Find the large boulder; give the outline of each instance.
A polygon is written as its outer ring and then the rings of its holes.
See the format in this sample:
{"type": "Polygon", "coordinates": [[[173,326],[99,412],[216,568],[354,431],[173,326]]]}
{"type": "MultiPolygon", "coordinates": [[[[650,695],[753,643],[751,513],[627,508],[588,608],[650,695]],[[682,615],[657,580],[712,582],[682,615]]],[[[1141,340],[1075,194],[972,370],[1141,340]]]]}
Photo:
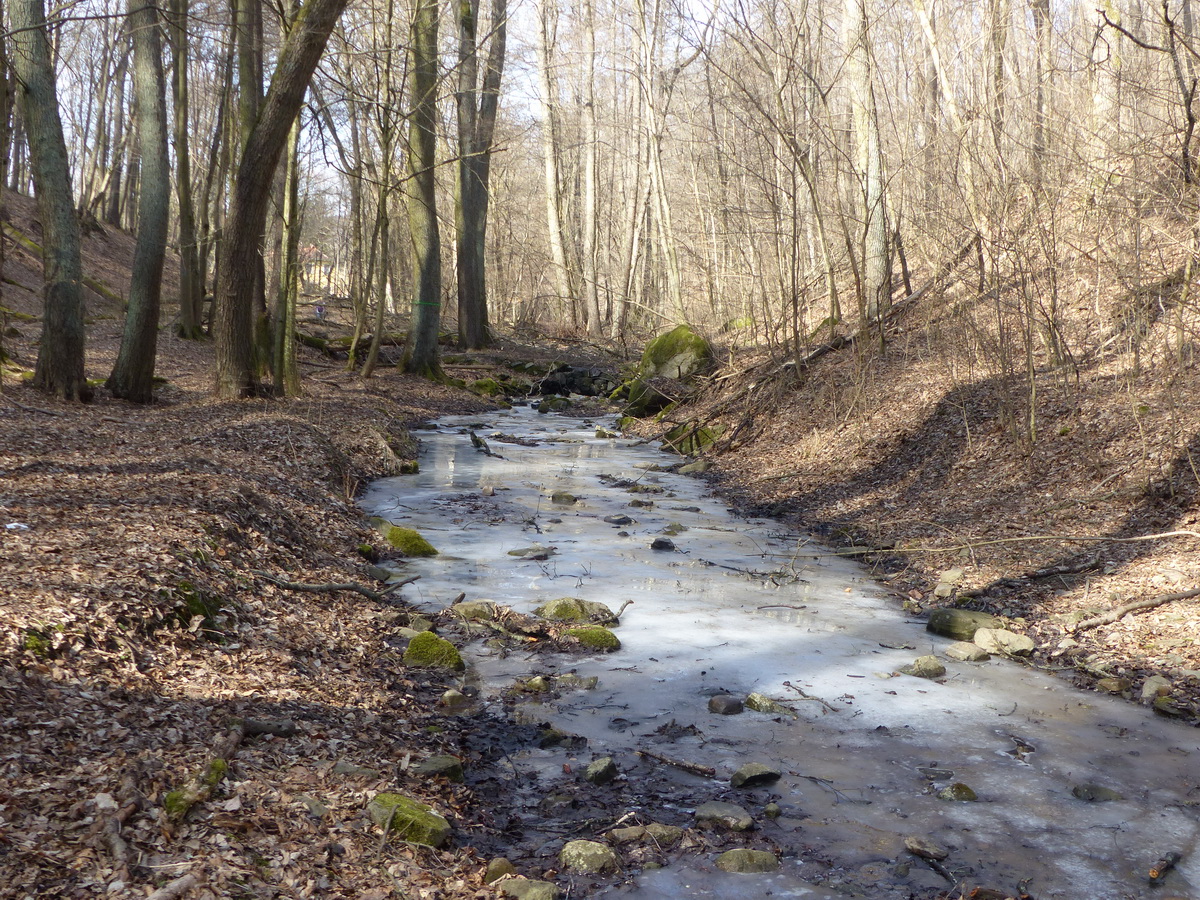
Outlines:
{"type": "Polygon", "coordinates": [[[707,340],[698,334],[689,326],[684,324],[651,340],[645,348],[639,370],[639,376],[644,379],[660,376],[684,380],[711,367],[714,361],[713,349],[707,340]]]}

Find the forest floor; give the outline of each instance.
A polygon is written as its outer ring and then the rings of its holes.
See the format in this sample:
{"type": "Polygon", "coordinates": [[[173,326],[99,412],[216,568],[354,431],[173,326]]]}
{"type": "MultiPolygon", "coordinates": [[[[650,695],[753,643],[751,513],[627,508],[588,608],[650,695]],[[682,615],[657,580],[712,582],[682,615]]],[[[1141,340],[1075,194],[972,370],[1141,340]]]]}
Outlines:
{"type": "MultiPolygon", "coordinates": [[[[404,621],[403,594],[372,598],[350,591],[297,592],[277,582],[374,585],[364,547],[379,540],[354,503],[360,487],[416,456],[411,427],[431,417],[492,409],[494,404],[464,390],[405,376],[386,365],[365,382],[314,350],[302,349],[303,398],[222,402],[210,398],[211,346],[160,333],[158,402],[145,408],[112,399],[102,388],[91,405],[62,404],[36,393],[12,374],[33,364],[39,331],[38,261],[10,245],[5,271],[3,351],[11,361],[0,386],[0,897],[147,896],[153,889],[192,875],[197,897],[493,897],[482,881],[487,857],[502,851],[507,819],[503,791],[485,775],[472,786],[416,776],[412,763],[442,752],[461,756],[480,772],[508,751],[503,723],[447,716],[438,706],[448,679],[405,665],[389,638],[404,621]],[[384,841],[362,810],[373,792],[389,784],[410,791],[452,819],[458,836],[451,850],[384,841]],[[230,740],[236,756],[220,788],[180,823],[167,816],[163,797],[206,768],[230,740]],[[299,731],[250,737],[230,730],[237,719],[299,723],[299,731]]],[[[951,602],[992,611],[1039,641],[1033,660],[1093,688],[1098,682],[1137,701],[1149,675],[1170,679],[1169,710],[1194,723],[1200,708],[1200,603],[1188,597],[1081,630],[1078,621],[1133,600],[1189,591],[1200,581],[1196,550],[1197,480],[1192,454],[1200,429],[1194,366],[1168,382],[1148,374],[1059,385],[1039,441],[1022,443],[994,411],[996,384],[958,384],[949,373],[923,369],[918,348],[897,340],[884,355],[832,354],[798,380],[771,358],[738,354],[677,417],[727,426],[712,455],[714,486],[751,511],[776,515],[864,558],[912,614],[951,602]],[[948,569],[962,569],[962,580],[937,588],[948,569]],[[1171,530],[1190,533],[1149,542],[1139,538],[1171,530]]],[[[586,345],[507,342],[487,353],[456,357],[448,373],[471,379],[532,358],[619,362],[586,345]]],[[[89,295],[88,376],[105,378],[120,342],[121,311],[89,295]]],[[[89,235],[88,272],[122,292],[131,246],[124,237],[89,235]]],[[[10,197],[8,218],[37,239],[28,204],[10,197]]]]}

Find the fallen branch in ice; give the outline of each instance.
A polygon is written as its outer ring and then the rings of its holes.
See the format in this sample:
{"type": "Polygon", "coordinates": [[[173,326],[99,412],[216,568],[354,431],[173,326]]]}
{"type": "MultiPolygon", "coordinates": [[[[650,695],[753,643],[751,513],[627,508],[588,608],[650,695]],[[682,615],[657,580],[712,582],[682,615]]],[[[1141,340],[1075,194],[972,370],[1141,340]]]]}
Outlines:
{"type": "Polygon", "coordinates": [[[1084,620],[1076,624],[1073,631],[1077,632],[1099,626],[1114,623],[1131,612],[1152,609],[1170,602],[1187,599],[1200,596],[1200,587],[1191,590],[1170,594],[1160,595],[1146,599],[1131,602],[1115,609],[1089,619],[1084,620]]]}
{"type": "Polygon", "coordinates": [[[1166,854],[1151,867],[1148,873],[1148,877],[1151,884],[1157,884],[1182,860],[1182,855],[1177,852],[1171,852],[1166,854]]]}
{"type": "Polygon", "coordinates": [[[277,586],[296,591],[314,593],[323,593],[347,591],[357,593],[371,600],[378,602],[384,602],[389,594],[393,593],[402,587],[419,579],[419,575],[410,576],[399,581],[391,583],[382,591],[375,591],[355,583],[333,583],[311,584],[287,581],[277,578],[269,573],[253,569],[251,573],[277,586]]]}
{"type": "Polygon", "coordinates": [[[789,681],[784,681],[783,685],[799,694],[801,699],[819,703],[829,711],[834,712],[839,712],[840,710],[821,698],[808,694],[798,687],[794,685],[789,681]]]}
{"type": "Polygon", "coordinates": [[[650,751],[636,750],[637,755],[646,758],[651,759],[696,775],[704,777],[715,778],[717,772],[714,768],[668,757],[650,751]]]}

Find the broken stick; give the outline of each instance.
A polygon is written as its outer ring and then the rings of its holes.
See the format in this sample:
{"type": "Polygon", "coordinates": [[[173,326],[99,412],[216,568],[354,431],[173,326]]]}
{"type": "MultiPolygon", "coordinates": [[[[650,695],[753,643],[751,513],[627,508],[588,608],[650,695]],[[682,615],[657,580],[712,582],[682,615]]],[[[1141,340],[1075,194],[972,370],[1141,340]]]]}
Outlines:
{"type": "Polygon", "coordinates": [[[717,772],[714,768],[668,757],[650,751],[636,750],[637,755],[646,758],[651,759],[696,775],[704,777],[715,778],[717,772]]]}
{"type": "Polygon", "coordinates": [[[285,581],[261,570],[252,570],[251,574],[256,575],[273,584],[291,590],[312,593],[323,593],[344,591],[357,593],[371,600],[378,602],[384,602],[388,595],[419,579],[419,575],[410,576],[396,582],[391,583],[382,591],[375,591],[355,583],[329,583],[313,584],[285,581]]]}

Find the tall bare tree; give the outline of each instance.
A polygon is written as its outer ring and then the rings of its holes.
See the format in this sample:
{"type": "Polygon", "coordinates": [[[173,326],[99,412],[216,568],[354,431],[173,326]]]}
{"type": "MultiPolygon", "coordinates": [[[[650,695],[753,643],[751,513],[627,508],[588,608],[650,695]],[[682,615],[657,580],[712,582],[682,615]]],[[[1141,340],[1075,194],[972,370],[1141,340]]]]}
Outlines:
{"type": "Polygon", "coordinates": [[[458,333],[460,346],[478,349],[491,343],[485,261],[491,154],[498,112],[507,36],[507,0],[491,0],[489,48],[480,85],[479,80],[479,0],[462,0],[459,11],[458,89],[456,99],[459,153],[456,190],[456,266],[458,297],[458,333]]]}
{"type": "Polygon", "coordinates": [[[140,168],[137,236],[123,338],[118,356],[106,384],[115,396],[142,403],[153,400],[153,383],[163,272],[170,211],[170,184],[164,78],[158,11],[148,0],[128,0],[128,17],[134,48],[133,81],[140,168]]]}
{"type": "Polygon", "coordinates": [[[72,195],[67,149],[60,117],[43,0],[16,0],[9,5],[14,32],[13,67],[17,77],[24,125],[29,145],[30,162],[43,229],[44,307],[43,329],[34,375],[34,385],[44,391],[68,400],[90,400],[92,395],[84,374],[84,347],[85,339],[80,232],[72,195]]]}

